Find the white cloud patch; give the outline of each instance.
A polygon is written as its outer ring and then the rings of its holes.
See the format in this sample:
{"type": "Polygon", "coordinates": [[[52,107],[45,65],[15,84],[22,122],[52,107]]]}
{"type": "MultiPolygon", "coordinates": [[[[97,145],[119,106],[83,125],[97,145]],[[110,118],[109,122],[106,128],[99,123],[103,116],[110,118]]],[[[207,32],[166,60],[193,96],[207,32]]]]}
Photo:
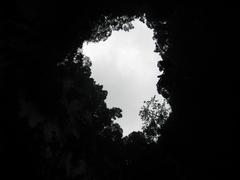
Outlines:
{"type": "MultiPolygon", "coordinates": [[[[108,95],[106,100],[108,107],[120,107],[123,111],[123,117],[117,121],[123,129],[124,135],[127,135],[133,131],[141,130],[142,121],[138,115],[139,111],[145,100],[150,100],[151,96],[157,95],[157,90],[156,86],[158,79],[157,77],[160,73],[157,66],[157,62],[162,58],[156,53],[154,53],[155,43],[152,38],[153,36],[153,30],[149,29],[145,24],[138,20],[133,21],[134,28],[128,32],[122,31],[113,31],[112,35],[104,42],[83,44],[83,53],[91,59],[92,63],[92,76],[96,81],[97,83],[102,84],[104,89],[108,91],[108,95]]],[[[163,98],[159,95],[157,96],[161,99],[163,98]]]]}

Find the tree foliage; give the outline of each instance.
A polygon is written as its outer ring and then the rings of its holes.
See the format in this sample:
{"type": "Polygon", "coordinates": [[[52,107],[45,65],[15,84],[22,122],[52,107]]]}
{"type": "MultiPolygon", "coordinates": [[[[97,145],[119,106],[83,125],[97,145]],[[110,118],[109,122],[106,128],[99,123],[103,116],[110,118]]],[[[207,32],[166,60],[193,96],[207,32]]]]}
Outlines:
{"type": "Polygon", "coordinates": [[[98,21],[94,23],[92,31],[91,41],[94,42],[104,41],[108,39],[108,37],[110,37],[112,33],[112,31],[116,31],[121,30],[128,31],[134,28],[131,21],[135,18],[133,17],[129,16],[119,16],[114,18],[109,16],[101,16],[98,21]]]}
{"type": "MultiPolygon", "coordinates": [[[[98,151],[98,149],[102,149],[103,153],[108,149],[104,147],[99,147],[97,140],[103,138],[111,142],[118,141],[122,139],[122,130],[118,124],[112,121],[122,116],[121,109],[115,107],[110,109],[106,105],[105,100],[107,96],[107,91],[103,90],[103,86],[96,83],[92,77],[91,79],[91,72],[89,59],[85,57],[80,53],[76,52],[68,55],[64,61],[60,63],[58,63],[57,70],[58,77],[57,82],[59,88],[57,94],[57,107],[58,111],[52,116],[40,121],[35,121],[34,128],[38,128],[38,131],[34,131],[34,136],[40,137],[41,154],[41,158],[45,163],[40,165],[40,171],[43,171],[46,176],[43,177],[46,179],[53,179],[59,176],[63,176],[60,178],[74,178],[86,175],[89,171],[94,171],[99,168],[99,164],[95,163],[97,156],[102,156],[98,151]],[[61,174],[57,173],[58,174],[53,173],[61,171],[61,174]],[[86,166],[88,166],[88,171],[86,166]]],[[[107,160],[111,162],[111,157],[105,155],[107,160]]],[[[92,172],[91,177],[98,176],[92,172]]]]}
{"type": "Polygon", "coordinates": [[[170,112],[170,107],[167,107],[167,104],[165,99],[161,104],[159,101],[156,97],[157,96],[153,96],[149,101],[144,101],[144,105],[142,106],[140,111],[139,114],[143,122],[143,126],[142,129],[147,139],[151,142],[156,141],[160,135],[161,134],[161,130],[164,124],[167,120],[170,112]]]}

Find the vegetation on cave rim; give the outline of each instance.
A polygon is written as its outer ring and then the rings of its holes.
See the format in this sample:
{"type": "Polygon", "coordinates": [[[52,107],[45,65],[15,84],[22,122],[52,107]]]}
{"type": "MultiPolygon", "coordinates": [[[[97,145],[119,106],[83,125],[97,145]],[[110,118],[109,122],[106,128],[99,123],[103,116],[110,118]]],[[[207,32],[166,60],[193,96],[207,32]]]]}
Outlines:
{"type": "MultiPolygon", "coordinates": [[[[167,45],[168,40],[166,36],[165,44],[163,43],[160,44],[164,47],[160,48],[158,47],[162,47],[156,42],[156,38],[158,34],[156,30],[153,27],[157,25],[152,25],[155,23],[150,23],[147,19],[145,14],[140,16],[136,16],[127,17],[129,16],[124,16],[113,18],[109,16],[104,16],[102,15],[100,19],[95,24],[92,29],[92,35],[89,41],[94,42],[105,41],[112,33],[112,31],[116,31],[121,30],[128,31],[134,28],[132,24],[133,19],[138,19],[144,23],[150,28],[154,29],[154,35],[153,40],[155,40],[156,47],[155,51],[161,53],[159,54],[163,55],[167,52],[168,43],[167,45]]],[[[75,63],[78,63],[79,61],[80,60],[76,61],[76,57],[80,56],[79,55],[83,56],[82,59],[82,65],[90,67],[91,66],[91,62],[89,58],[82,54],[82,51],[80,47],[76,50],[78,51],[74,53],[72,58],[75,63]]],[[[162,106],[158,106],[158,111],[168,111],[168,113],[165,113],[164,117],[159,119],[162,119],[163,124],[166,122],[166,118],[169,116],[170,108],[166,109],[166,108],[162,106]]],[[[163,35],[167,36],[166,29],[165,25],[166,27],[167,22],[159,22],[160,26],[165,28],[165,31],[161,30],[162,35],[159,37],[164,37],[163,35]]],[[[167,102],[164,101],[169,101],[169,95],[166,89],[162,87],[161,91],[164,95],[168,94],[167,99],[164,100],[163,104],[165,107],[167,102]]],[[[162,65],[160,60],[158,63],[159,70],[164,72],[164,66],[162,65]]],[[[148,124],[149,127],[152,123],[143,123],[146,125],[142,128],[145,129],[144,133],[147,138],[146,124],[148,124]]],[[[155,141],[159,135],[160,131],[156,131],[155,136],[155,141]]],[[[146,122],[146,118],[143,117],[145,116],[140,116],[143,122],[146,122]]],[[[149,102],[152,102],[152,105],[157,103],[155,98],[155,101],[150,100],[149,102]]],[[[65,61],[69,60],[69,57],[66,57],[65,61]]],[[[146,105],[142,107],[146,109],[146,105]]],[[[154,118],[149,118],[153,121],[154,118]]],[[[159,124],[160,122],[156,123],[159,124]]]]}

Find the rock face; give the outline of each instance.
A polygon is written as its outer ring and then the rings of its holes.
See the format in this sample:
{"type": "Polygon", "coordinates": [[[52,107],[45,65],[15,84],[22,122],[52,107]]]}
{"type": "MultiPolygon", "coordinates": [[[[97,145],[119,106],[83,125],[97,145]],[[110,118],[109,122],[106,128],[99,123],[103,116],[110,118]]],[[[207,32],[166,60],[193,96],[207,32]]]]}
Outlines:
{"type": "MultiPolygon", "coordinates": [[[[232,148],[233,114],[235,110],[233,103],[237,94],[233,86],[236,82],[237,77],[234,53],[236,49],[230,40],[235,38],[236,32],[233,28],[235,24],[236,10],[226,5],[186,4],[181,4],[170,2],[163,2],[158,5],[150,2],[119,2],[111,3],[99,1],[95,3],[90,2],[82,3],[77,1],[73,3],[67,2],[26,1],[26,0],[6,5],[7,12],[1,20],[1,40],[0,44],[1,52],[0,72],[1,124],[1,157],[4,165],[3,174],[10,179],[15,175],[27,179],[31,179],[36,176],[34,165],[41,163],[39,144],[32,136],[32,131],[38,131],[25,126],[27,125],[20,115],[20,100],[22,96],[34,106],[34,111],[48,117],[52,117],[57,110],[57,97],[58,87],[56,81],[56,64],[64,59],[67,53],[71,52],[85,40],[90,38],[93,25],[102,14],[110,14],[114,17],[125,15],[133,15],[146,12],[150,21],[157,22],[163,19],[168,21],[167,29],[169,40],[169,47],[167,53],[163,55],[165,72],[158,84],[159,93],[163,87],[169,92],[171,105],[173,113],[164,130],[160,144],[167,156],[174,160],[165,160],[173,163],[181,169],[179,177],[189,179],[216,179],[223,177],[230,179],[232,164],[232,148]]],[[[83,168],[87,166],[85,160],[81,160],[79,168],[81,172],[86,172],[83,168]]],[[[165,179],[171,178],[169,174],[165,174],[165,179]]],[[[151,165],[157,168],[157,163],[151,165]]],[[[158,41],[162,40],[159,34],[158,41]]]]}

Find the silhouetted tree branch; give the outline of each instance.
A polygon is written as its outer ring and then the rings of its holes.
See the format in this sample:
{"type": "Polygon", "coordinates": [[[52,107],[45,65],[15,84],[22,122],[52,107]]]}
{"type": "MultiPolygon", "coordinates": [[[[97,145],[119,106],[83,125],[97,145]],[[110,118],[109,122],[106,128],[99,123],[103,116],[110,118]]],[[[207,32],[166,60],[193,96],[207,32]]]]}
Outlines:
{"type": "Polygon", "coordinates": [[[144,134],[150,143],[156,141],[161,134],[161,131],[162,127],[167,120],[168,117],[171,110],[170,111],[170,107],[167,107],[166,101],[165,98],[161,104],[158,99],[154,96],[148,101],[144,101],[144,104],[141,109],[139,113],[140,116],[143,122],[143,126],[142,129],[144,134]]]}

